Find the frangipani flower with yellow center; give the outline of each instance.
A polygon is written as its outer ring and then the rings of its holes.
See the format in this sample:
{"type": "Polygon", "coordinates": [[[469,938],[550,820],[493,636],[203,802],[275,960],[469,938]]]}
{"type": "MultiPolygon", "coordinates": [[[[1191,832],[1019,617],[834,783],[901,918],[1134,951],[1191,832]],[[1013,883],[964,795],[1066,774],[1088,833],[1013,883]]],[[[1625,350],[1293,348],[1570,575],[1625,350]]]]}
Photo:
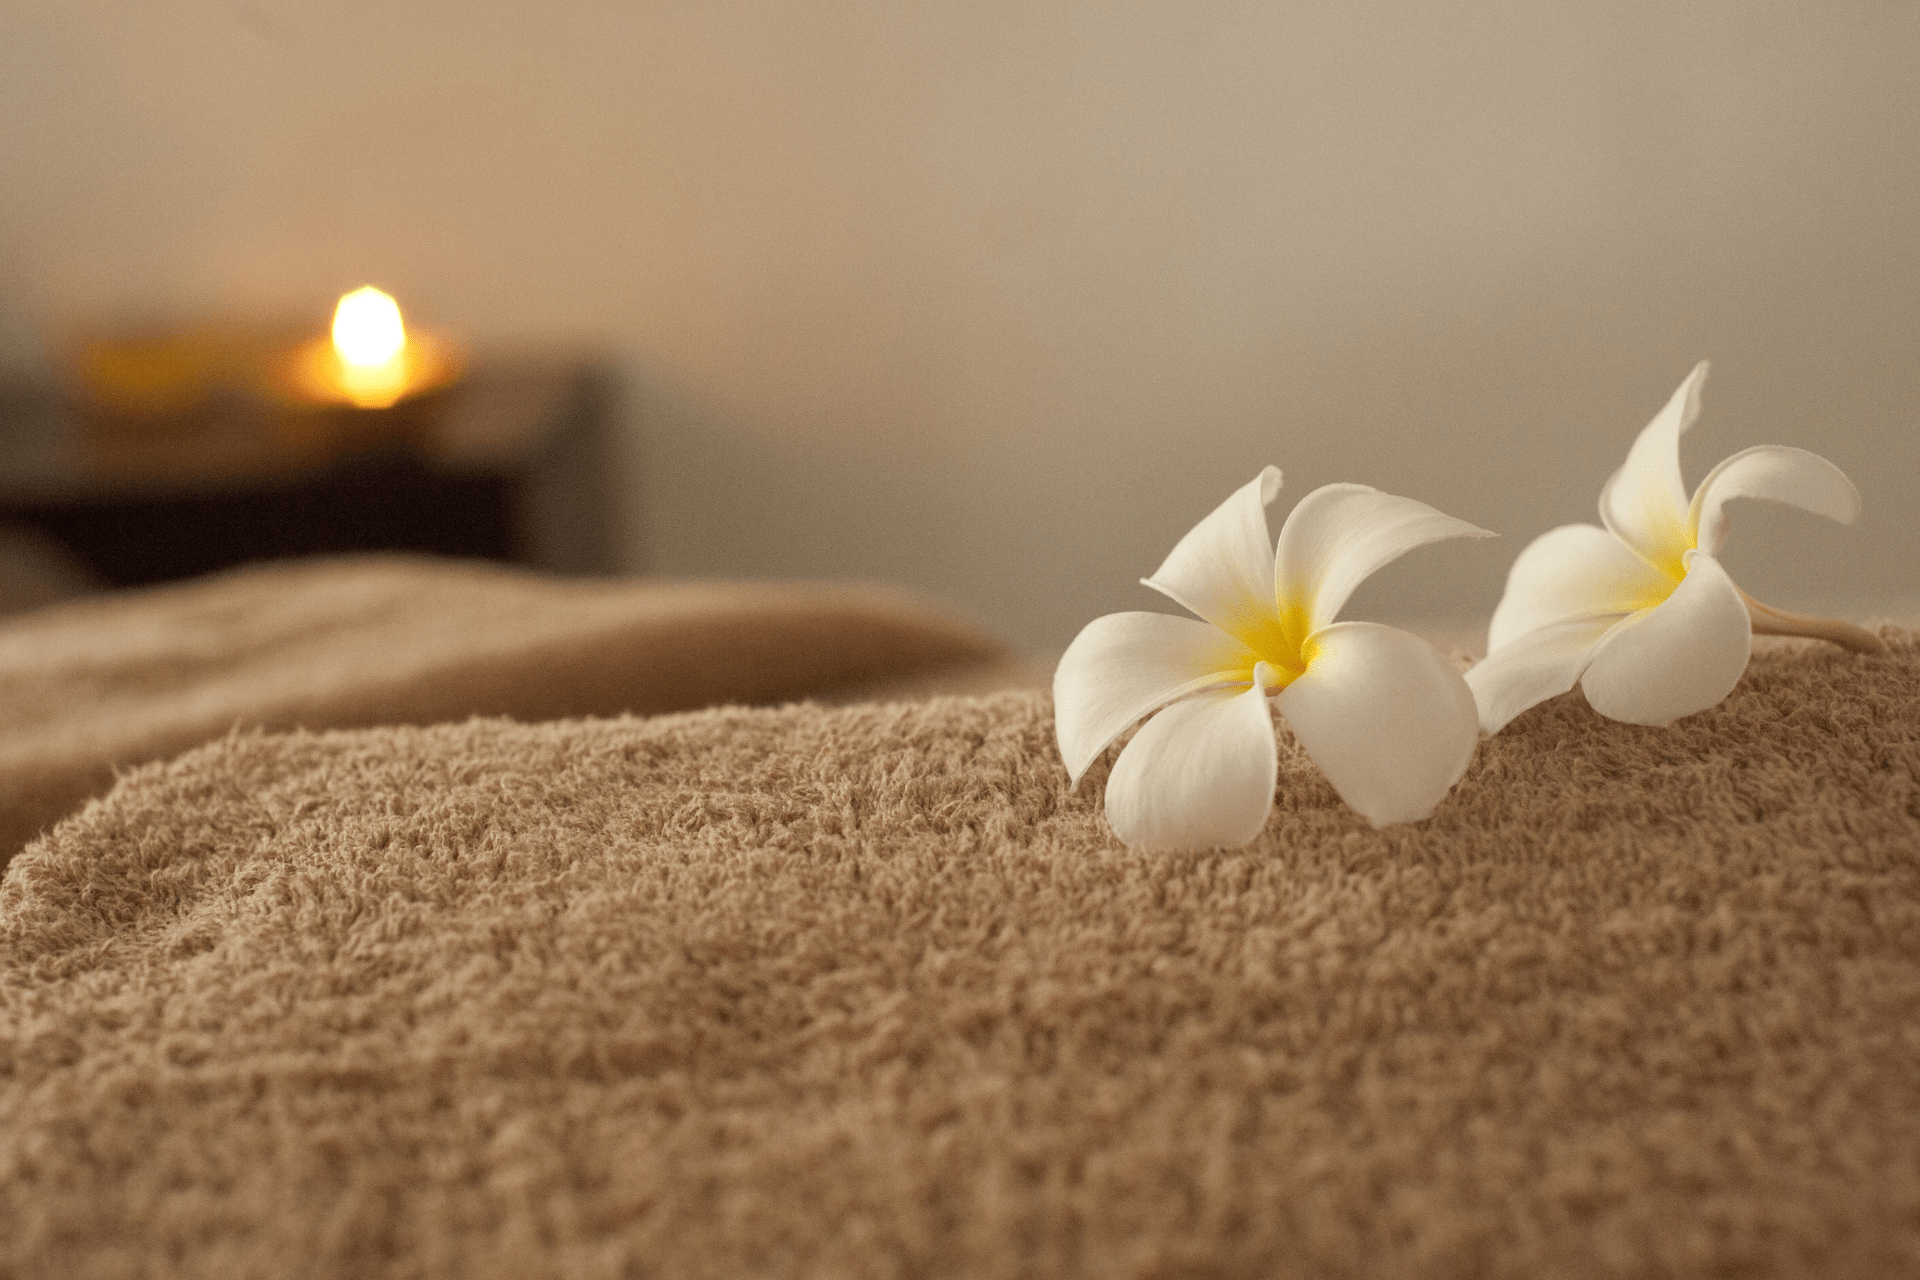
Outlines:
{"type": "Polygon", "coordinates": [[[1420,638],[1380,624],[1334,621],[1353,590],[1373,572],[1412,549],[1446,538],[1492,535],[1419,502],[1351,484],[1327,485],[1307,495],[1290,514],[1274,547],[1264,512],[1282,486],[1280,470],[1269,466],[1187,534],[1146,583],[1205,621],[1147,612],[1109,614],[1086,625],[1062,657],[1053,683],[1059,746],[1074,786],[1114,739],[1151,715],[1122,751],[1108,778],[1104,809],[1119,838],[1140,849],[1242,846],[1260,834],[1273,804],[1279,769],[1272,708],[1284,715],[1297,740],[1346,802],[1375,825],[1425,819],[1464,772],[1476,747],[1478,727],[1473,700],[1460,675],[1420,638]]]}
{"type": "Polygon", "coordinates": [[[1489,629],[1489,656],[1467,673],[1485,731],[1495,734],[1521,712],[1579,683],[1595,712],[1623,722],[1659,726],[1718,704],[1734,687],[1747,666],[1753,633],[1822,637],[1863,652],[1885,648],[1877,636],[1844,622],[1785,613],[1755,602],[1736,586],[1717,559],[1729,533],[1725,504],[1735,498],[1765,498],[1851,524],[1861,506],[1858,490],[1834,464],[1804,449],[1769,445],[1744,449],[1714,467],[1689,498],[1682,483],[1678,439],[1697,419],[1708,365],[1702,361],[1634,442],[1624,465],[1605,483],[1599,503],[1604,528],[1580,524],[1553,529],[1530,544],[1515,561],[1489,629]]]}

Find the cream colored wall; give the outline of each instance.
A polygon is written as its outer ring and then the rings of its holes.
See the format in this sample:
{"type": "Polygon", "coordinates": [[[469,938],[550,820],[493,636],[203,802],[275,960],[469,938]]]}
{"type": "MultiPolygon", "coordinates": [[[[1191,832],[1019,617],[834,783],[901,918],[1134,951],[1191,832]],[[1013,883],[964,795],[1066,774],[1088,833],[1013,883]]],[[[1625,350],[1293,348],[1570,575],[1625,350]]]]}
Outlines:
{"type": "Polygon", "coordinates": [[[1920,507],[1920,6],[1889,2],[1597,4],[900,2],[478,4],[456,0],[4,0],[0,38],[0,337],[19,361],[60,321],[148,311],[315,309],[363,279],[391,287],[415,313],[488,341],[583,339],[617,352],[631,378],[632,565],[672,573],[892,578],[952,598],[1027,645],[1057,648],[1095,613],[1159,602],[1136,584],[1195,519],[1269,461],[1286,468],[1289,498],[1339,478],[1412,494],[1508,536],[1417,553],[1368,586],[1354,611],[1391,620],[1485,615],[1526,538],[1591,513],[1599,483],[1695,359],[1715,359],[1705,421],[1687,444],[1690,479],[1737,446],[1774,440],[1824,451],[1857,479],[1868,509],[1854,530],[1758,508],[1744,516],[1728,559],[1745,587],[1784,606],[1919,597],[1920,507]]]}

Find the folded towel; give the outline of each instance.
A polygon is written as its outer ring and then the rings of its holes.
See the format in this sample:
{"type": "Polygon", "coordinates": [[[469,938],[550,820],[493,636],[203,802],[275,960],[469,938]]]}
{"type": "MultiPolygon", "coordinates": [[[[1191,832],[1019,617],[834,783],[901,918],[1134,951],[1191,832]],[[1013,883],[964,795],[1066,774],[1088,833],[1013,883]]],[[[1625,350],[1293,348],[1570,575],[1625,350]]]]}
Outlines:
{"type": "Polygon", "coordinates": [[[0,886],[0,1276],[197,1275],[499,1277],[1169,1277],[1912,1276],[1920,1272],[1920,643],[1889,627],[1888,655],[1769,645],[1725,704],[1661,731],[1600,720],[1575,693],[1537,707],[1492,741],[1430,821],[1374,831],[1342,804],[1282,731],[1280,803],[1260,840],[1242,850],[1143,855],[1118,845],[1099,816],[1106,763],[1069,793],[1044,693],[580,721],[235,735],[139,770],[17,857],[0,886]]]}
{"type": "Polygon", "coordinates": [[[586,715],[646,714],[726,703],[767,704],[968,668],[1005,666],[1006,647],[950,614],[900,591],[858,584],[551,579],[499,566],[405,557],[368,557],[271,564],[187,583],[64,604],[0,622],[0,865],[46,825],[110,786],[116,769],[176,753],[242,726],[329,728],[381,724],[427,724],[487,714],[534,720],[586,715]]]}

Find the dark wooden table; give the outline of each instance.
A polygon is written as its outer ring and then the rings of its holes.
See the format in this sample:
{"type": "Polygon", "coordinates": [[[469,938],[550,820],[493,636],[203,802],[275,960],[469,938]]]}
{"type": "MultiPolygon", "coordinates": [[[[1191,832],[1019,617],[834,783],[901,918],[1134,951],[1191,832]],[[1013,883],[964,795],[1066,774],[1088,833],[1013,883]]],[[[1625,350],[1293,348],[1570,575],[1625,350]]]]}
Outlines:
{"type": "Polygon", "coordinates": [[[262,559],[386,550],[505,560],[563,573],[601,573],[615,568],[613,476],[609,450],[611,379],[602,366],[578,359],[479,362],[462,384],[429,398],[383,410],[283,410],[240,396],[213,401],[189,417],[164,424],[113,422],[87,413],[52,387],[0,386],[0,523],[30,527],[55,540],[106,586],[135,586],[177,579],[262,559]]]}

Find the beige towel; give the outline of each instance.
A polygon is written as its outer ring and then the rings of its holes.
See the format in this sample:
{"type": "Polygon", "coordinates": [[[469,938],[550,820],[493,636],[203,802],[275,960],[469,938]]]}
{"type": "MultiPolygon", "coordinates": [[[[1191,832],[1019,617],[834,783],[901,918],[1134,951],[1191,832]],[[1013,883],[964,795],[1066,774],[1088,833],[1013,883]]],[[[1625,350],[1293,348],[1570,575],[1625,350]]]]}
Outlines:
{"type": "Polygon", "coordinates": [[[134,773],[15,860],[0,888],[0,1276],[783,1277],[1907,1277],[1920,1275],[1920,645],[1889,628],[1889,655],[1769,645],[1724,705],[1661,731],[1599,720],[1575,693],[1536,708],[1491,742],[1429,822],[1372,831],[1283,739],[1280,804],[1261,839],[1244,850],[1145,855],[1118,846],[1099,817],[1106,764],[1069,795],[1044,693],[524,725],[501,721],[309,735],[243,733],[134,773]]]}
{"type": "Polygon", "coordinates": [[[0,622],[0,867],[29,838],[111,784],[115,769],[170,755],[242,726],[326,728],[380,724],[427,724],[490,714],[533,720],[583,715],[647,714],[725,703],[765,704],[955,671],[992,671],[1009,661],[1004,645],[942,611],[895,590],[851,584],[559,580],[477,563],[376,557],[274,564],[177,585],[68,603],[0,622]]]}

